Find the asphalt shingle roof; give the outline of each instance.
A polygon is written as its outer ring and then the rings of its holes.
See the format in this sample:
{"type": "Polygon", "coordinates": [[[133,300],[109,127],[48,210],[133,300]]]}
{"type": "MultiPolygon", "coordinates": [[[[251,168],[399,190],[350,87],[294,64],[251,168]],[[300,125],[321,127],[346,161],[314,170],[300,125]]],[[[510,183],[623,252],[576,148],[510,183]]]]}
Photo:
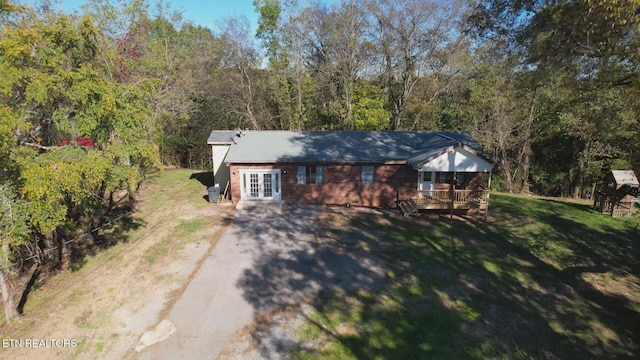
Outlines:
{"type": "Polygon", "coordinates": [[[207,143],[209,144],[224,143],[232,143],[236,135],[236,131],[230,130],[215,130],[210,133],[207,143]]]}
{"type": "Polygon", "coordinates": [[[213,131],[209,138],[209,143],[218,142],[231,142],[231,146],[225,160],[226,163],[265,163],[282,162],[305,163],[381,163],[389,161],[406,161],[410,165],[415,167],[458,145],[465,145],[484,158],[483,152],[468,132],[430,132],[418,131],[412,132],[366,131],[252,131],[243,130],[238,137],[235,131],[213,131]]]}

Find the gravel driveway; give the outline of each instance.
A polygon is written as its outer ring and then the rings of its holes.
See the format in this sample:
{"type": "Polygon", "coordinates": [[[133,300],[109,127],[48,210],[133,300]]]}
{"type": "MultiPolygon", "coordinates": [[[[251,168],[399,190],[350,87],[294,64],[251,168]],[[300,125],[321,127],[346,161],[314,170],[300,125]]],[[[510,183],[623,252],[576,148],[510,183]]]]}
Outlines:
{"type": "MultiPolygon", "coordinates": [[[[385,276],[382,268],[373,258],[362,258],[340,248],[324,245],[317,238],[317,217],[324,207],[310,206],[297,206],[281,208],[268,207],[238,210],[231,226],[218,243],[159,328],[158,333],[150,335],[160,342],[140,350],[139,359],[216,359],[232,339],[235,333],[251,324],[260,315],[289,304],[295,304],[315,296],[320,289],[338,290],[351,290],[357,288],[371,288],[385,276]]],[[[268,358],[274,355],[262,354],[268,358]]]]}

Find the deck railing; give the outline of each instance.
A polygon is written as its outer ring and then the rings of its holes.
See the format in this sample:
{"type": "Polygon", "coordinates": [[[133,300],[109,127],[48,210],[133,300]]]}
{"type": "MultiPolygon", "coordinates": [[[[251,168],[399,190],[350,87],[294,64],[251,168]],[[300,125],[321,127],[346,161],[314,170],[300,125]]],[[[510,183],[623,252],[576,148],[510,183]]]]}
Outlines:
{"type": "Polygon", "coordinates": [[[456,205],[467,204],[483,204],[488,202],[489,190],[425,190],[423,191],[418,191],[418,195],[416,201],[418,205],[437,204],[450,204],[452,203],[456,205]]]}

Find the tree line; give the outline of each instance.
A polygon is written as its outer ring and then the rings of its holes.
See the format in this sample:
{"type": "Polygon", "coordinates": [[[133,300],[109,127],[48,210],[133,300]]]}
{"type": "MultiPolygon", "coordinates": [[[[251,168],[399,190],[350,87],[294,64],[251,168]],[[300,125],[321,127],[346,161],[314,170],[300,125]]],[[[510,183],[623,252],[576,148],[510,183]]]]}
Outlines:
{"type": "Polygon", "coordinates": [[[46,1],[35,7],[14,4],[11,0],[0,0],[0,244],[0,285],[8,321],[16,315],[12,279],[69,268],[78,247],[69,240],[109,221],[129,205],[145,174],[166,165],[200,168],[209,166],[210,152],[205,141],[211,129],[359,130],[465,130],[473,134],[496,165],[499,190],[587,198],[606,170],[621,168],[640,169],[638,58],[640,2],[636,0],[451,0],[345,0],[330,3],[289,0],[254,0],[259,20],[255,32],[245,17],[229,17],[219,22],[214,30],[190,23],[165,3],[136,0],[125,4],[109,0],[88,0],[77,14],[64,14],[46,1]],[[92,138],[92,147],[78,140],[92,138]]]}

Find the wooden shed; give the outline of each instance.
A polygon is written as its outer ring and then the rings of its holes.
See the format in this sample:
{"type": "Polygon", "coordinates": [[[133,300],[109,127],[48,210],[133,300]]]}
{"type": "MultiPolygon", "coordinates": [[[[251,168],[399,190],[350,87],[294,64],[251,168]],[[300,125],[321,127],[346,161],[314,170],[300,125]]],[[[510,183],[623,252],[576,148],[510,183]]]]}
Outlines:
{"type": "Polygon", "coordinates": [[[603,182],[597,185],[594,197],[594,208],[603,213],[615,217],[624,216],[633,213],[637,210],[636,203],[640,201],[639,195],[640,189],[640,183],[635,173],[631,170],[612,170],[606,176],[603,182]]]}

